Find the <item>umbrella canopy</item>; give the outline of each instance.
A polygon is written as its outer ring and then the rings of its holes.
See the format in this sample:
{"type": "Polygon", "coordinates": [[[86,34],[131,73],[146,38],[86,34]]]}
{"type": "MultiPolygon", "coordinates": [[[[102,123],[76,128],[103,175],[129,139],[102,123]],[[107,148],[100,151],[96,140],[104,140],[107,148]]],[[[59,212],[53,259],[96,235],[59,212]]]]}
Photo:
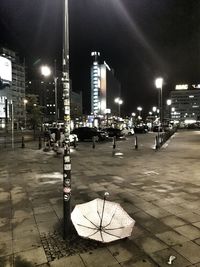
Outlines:
{"type": "Polygon", "coordinates": [[[98,198],[92,201],[82,204],[76,205],[71,215],[72,221],[79,235],[83,237],[92,239],[103,242],[111,242],[115,240],[124,238],[130,236],[135,222],[125,211],[118,203],[108,201],[104,199],[104,200],[98,198]]]}

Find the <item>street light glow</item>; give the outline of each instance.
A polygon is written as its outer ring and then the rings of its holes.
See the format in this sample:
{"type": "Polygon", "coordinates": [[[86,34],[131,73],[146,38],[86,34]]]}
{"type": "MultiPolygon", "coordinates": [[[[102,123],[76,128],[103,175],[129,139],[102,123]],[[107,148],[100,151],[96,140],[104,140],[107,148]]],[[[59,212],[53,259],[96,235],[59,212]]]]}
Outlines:
{"type": "Polygon", "coordinates": [[[162,88],[163,82],[163,78],[157,78],[155,81],[155,85],[157,89],[158,89],[162,88]]]}
{"type": "Polygon", "coordinates": [[[167,99],[167,104],[169,107],[172,103],[172,100],[171,99],[167,99]]]}
{"type": "Polygon", "coordinates": [[[43,66],[41,66],[41,74],[45,76],[46,77],[51,75],[51,70],[49,66],[45,65],[43,66]]]}
{"type": "Polygon", "coordinates": [[[156,112],[157,108],[155,105],[153,108],[152,106],[152,111],[155,112],[156,112]]]}
{"type": "Polygon", "coordinates": [[[142,111],[142,107],[138,106],[140,107],[137,107],[138,112],[139,111],[142,111]]]}

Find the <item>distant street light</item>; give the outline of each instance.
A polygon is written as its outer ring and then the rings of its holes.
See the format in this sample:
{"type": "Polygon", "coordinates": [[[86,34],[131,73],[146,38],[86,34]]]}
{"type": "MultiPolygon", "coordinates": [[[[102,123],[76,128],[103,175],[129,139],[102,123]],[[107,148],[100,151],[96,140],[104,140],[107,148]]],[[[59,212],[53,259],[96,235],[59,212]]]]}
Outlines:
{"type": "Polygon", "coordinates": [[[118,105],[118,115],[120,118],[121,114],[120,107],[123,103],[123,100],[118,97],[116,98],[115,99],[115,103],[119,104],[118,105]]]}
{"type": "Polygon", "coordinates": [[[155,112],[156,112],[157,108],[158,107],[153,106],[155,107],[152,107],[152,111],[155,112]]]}
{"type": "Polygon", "coordinates": [[[172,101],[171,99],[167,99],[166,103],[168,107],[168,118],[170,123],[171,118],[170,105],[171,107],[172,101]]]}
{"type": "Polygon", "coordinates": [[[25,130],[26,129],[27,123],[26,110],[26,106],[28,102],[28,100],[26,99],[23,100],[24,104],[24,120],[25,118],[24,125],[25,130]]]}
{"type": "MultiPolygon", "coordinates": [[[[57,124],[58,116],[58,112],[57,97],[57,81],[58,77],[56,77],[56,60],[55,63],[55,67],[53,79],[54,79],[54,83],[55,97],[55,121],[57,124]]],[[[41,74],[46,77],[50,76],[52,73],[51,68],[49,66],[45,65],[44,65],[42,66],[41,67],[41,74]]]]}
{"type": "Polygon", "coordinates": [[[137,109],[139,112],[139,117],[141,117],[141,115],[142,107],[138,106],[140,107],[137,107],[137,109]]]}
{"type": "Polygon", "coordinates": [[[159,90],[158,105],[158,106],[160,110],[160,121],[161,125],[163,121],[163,116],[162,101],[162,90],[163,82],[163,78],[157,78],[155,81],[155,85],[157,89],[161,89],[159,90]]]}

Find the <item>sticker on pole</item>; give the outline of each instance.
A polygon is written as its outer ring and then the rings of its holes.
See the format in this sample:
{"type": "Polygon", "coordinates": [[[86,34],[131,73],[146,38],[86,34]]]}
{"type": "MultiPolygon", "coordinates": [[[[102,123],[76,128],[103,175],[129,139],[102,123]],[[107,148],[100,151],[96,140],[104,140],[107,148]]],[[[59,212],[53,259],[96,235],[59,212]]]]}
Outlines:
{"type": "Polygon", "coordinates": [[[70,193],[71,192],[71,188],[69,187],[64,187],[63,190],[64,193],[70,193]]]}

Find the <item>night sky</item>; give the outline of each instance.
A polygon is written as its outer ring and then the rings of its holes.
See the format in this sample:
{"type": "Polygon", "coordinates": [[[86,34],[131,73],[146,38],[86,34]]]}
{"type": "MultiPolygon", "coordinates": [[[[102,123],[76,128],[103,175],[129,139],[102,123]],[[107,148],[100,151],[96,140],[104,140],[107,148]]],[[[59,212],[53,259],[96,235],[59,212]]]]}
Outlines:
{"type": "MultiPolygon", "coordinates": [[[[103,59],[115,70],[116,78],[120,81],[122,89],[121,96],[124,101],[122,108],[122,113],[129,114],[136,111],[136,107],[141,105],[147,113],[153,105],[157,105],[158,93],[154,85],[155,78],[161,75],[164,79],[163,93],[166,98],[170,90],[174,89],[175,84],[182,83],[200,83],[199,75],[200,71],[200,0],[69,0],[70,40],[70,74],[74,91],[83,91],[85,112],[89,112],[90,88],[90,77],[91,51],[100,51],[103,59]]],[[[30,73],[38,69],[39,64],[47,63],[53,64],[55,58],[61,70],[62,48],[62,0],[0,0],[0,44],[17,51],[24,55],[30,73]]]]}

